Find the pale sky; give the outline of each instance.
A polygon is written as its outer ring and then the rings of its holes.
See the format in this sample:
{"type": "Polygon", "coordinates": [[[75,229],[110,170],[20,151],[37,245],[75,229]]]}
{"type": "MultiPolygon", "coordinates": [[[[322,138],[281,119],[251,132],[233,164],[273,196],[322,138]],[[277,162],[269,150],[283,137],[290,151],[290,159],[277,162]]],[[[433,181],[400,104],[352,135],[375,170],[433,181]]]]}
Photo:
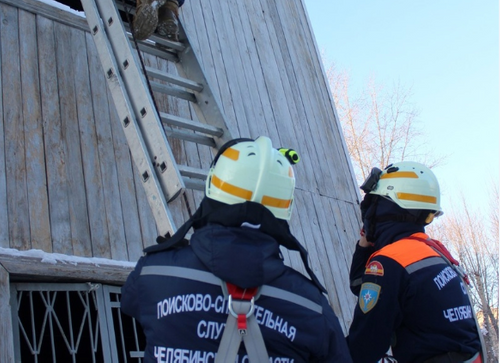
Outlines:
{"type": "Polygon", "coordinates": [[[444,164],[433,169],[440,182],[443,199],[442,203],[445,213],[452,208],[454,199],[459,199],[461,192],[472,208],[483,209],[487,203],[489,186],[493,180],[498,186],[500,165],[499,152],[499,12],[498,0],[425,0],[419,1],[397,0],[359,0],[355,1],[323,0],[304,0],[316,38],[318,49],[339,69],[348,71],[352,82],[359,87],[365,86],[370,78],[374,78],[377,84],[390,88],[396,81],[412,89],[412,102],[420,111],[419,122],[428,140],[428,146],[439,155],[449,155],[444,164]]]}

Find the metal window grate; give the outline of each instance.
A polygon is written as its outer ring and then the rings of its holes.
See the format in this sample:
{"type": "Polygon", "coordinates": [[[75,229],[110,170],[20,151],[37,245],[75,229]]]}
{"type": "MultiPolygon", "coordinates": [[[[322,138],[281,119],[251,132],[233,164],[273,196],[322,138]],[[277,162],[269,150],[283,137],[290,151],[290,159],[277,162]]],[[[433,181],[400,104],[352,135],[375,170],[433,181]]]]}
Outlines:
{"type": "Polygon", "coordinates": [[[16,361],[40,363],[51,362],[126,362],[142,363],[142,355],[140,351],[144,348],[145,340],[141,329],[131,317],[120,314],[120,287],[96,284],[14,283],[11,287],[11,302],[13,318],[16,361]]]}

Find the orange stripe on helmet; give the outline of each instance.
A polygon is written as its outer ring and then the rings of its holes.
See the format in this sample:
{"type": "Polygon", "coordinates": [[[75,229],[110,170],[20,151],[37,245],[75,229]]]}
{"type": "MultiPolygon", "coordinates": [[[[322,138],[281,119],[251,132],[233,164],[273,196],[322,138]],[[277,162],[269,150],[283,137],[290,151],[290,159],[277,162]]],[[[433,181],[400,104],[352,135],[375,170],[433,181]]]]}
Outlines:
{"type": "Polygon", "coordinates": [[[288,200],[276,198],[268,196],[263,196],[262,199],[261,204],[265,205],[266,206],[278,208],[287,208],[291,205],[291,200],[288,199],[288,200]]]}
{"type": "Polygon", "coordinates": [[[251,200],[253,192],[249,190],[244,189],[223,181],[223,180],[219,179],[216,175],[212,175],[211,180],[211,182],[214,186],[223,191],[234,196],[241,198],[245,200],[251,200]]]}
{"type": "Polygon", "coordinates": [[[399,178],[414,178],[418,179],[418,175],[414,172],[410,172],[400,171],[402,172],[398,172],[386,173],[381,175],[380,179],[399,178]]]}
{"type": "Polygon", "coordinates": [[[397,194],[398,198],[403,200],[416,201],[420,202],[436,204],[437,202],[437,198],[433,196],[422,195],[418,194],[406,193],[400,192],[398,193],[397,194]]]}
{"type": "Polygon", "coordinates": [[[238,160],[239,156],[239,151],[233,148],[228,148],[221,154],[224,156],[230,159],[235,161],[238,160]]]}

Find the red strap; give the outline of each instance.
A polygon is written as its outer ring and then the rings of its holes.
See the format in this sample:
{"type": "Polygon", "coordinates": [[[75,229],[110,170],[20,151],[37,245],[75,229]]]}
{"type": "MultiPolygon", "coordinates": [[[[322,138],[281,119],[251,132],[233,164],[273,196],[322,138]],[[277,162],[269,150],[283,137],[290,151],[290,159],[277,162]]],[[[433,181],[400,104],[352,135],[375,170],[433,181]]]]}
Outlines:
{"type": "MultiPolygon", "coordinates": [[[[239,287],[233,284],[226,282],[228,293],[233,299],[250,301],[256,295],[258,291],[258,287],[245,289],[239,287]]],[[[245,334],[247,327],[247,321],[246,314],[238,314],[237,319],[237,327],[241,334],[245,334]]]]}
{"type": "Polygon", "coordinates": [[[256,295],[258,291],[258,287],[244,289],[230,283],[225,282],[228,290],[228,294],[232,296],[234,299],[243,300],[250,300],[256,295]]]}
{"type": "Polygon", "coordinates": [[[481,363],[483,362],[481,354],[477,355],[479,356],[471,363],[481,363]]]}
{"type": "MultiPolygon", "coordinates": [[[[447,249],[440,241],[432,239],[425,239],[413,236],[411,236],[407,239],[412,239],[420,241],[425,243],[432,248],[443,255],[448,261],[454,265],[459,266],[459,262],[455,259],[447,249]]],[[[469,280],[467,275],[465,273],[464,278],[464,279],[467,284],[470,284],[469,280]]]]}
{"type": "Polygon", "coordinates": [[[247,328],[247,319],[245,314],[239,314],[237,320],[237,327],[239,331],[246,330],[247,328]]]}
{"type": "Polygon", "coordinates": [[[441,242],[437,240],[431,239],[427,240],[424,240],[426,244],[434,248],[438,251],[442,253],[451,263],[458,266],[459,262],[455,259],[453,257],[451,254],[441,242]]]}

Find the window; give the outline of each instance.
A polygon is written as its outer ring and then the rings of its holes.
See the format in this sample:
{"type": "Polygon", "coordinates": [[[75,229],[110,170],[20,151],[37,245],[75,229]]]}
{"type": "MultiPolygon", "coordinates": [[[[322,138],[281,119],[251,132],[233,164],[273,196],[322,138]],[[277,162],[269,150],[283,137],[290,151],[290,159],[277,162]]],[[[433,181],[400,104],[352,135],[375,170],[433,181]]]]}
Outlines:
{"type": "Polygon", "coordinates": [[[88,283],[84,284],[30,283],[12,283],[11,288],[15,348],[16,360],[23,362],[131,362],[142,362],[145,339],[141,329],[133,319],[120,313],[120,287],[114,286],[88,283]]]}

